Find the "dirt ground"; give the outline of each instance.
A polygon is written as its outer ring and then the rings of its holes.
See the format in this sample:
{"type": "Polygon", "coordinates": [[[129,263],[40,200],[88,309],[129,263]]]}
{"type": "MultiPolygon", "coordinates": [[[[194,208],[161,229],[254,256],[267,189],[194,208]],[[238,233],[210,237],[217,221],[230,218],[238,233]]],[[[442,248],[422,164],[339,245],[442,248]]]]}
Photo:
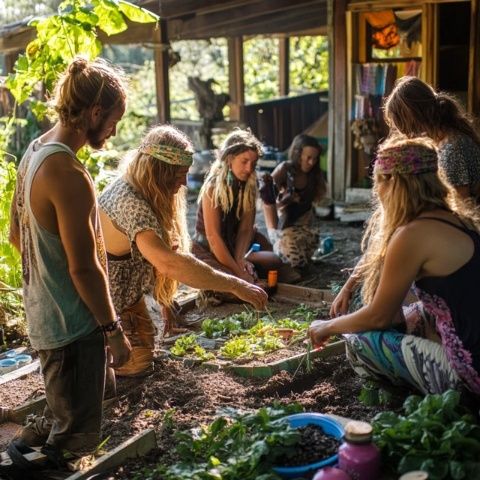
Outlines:
{"type": "MultiPolygon", "coordinates": [[[[122,479],[132,478],[135,472],[147,464],[170,463],[174,458],[174,432],[194,427],[212,421],[218,411],[225,407],[252,409],[278,402],[284,403],[299,402],[308,411],[335,414],[356,419],[369,420],[380,409],[367,407],[358,400],[362,385],[348,364],[344,354],[322,360],[314,361],[310,372],[299,371],[294,375],[283,371],[269,379],[246,379],[221,371],[209,371],[201,367],[188,368],[179,362],[162,358],[160,354],[155,360],[154,373],[147,377],[134,379],[119,379],[117,385],[118,403],[106,410],[102,437],[110,437],[105,448],[111,449],[123,441],[146,428],[155,428],[159,447],[144,460],[131,462],[99,478],[122,479]],[[174,428],[165,428],[163,420],[167,415],[172,417],[174,428]]],[[[335,252],[319,262],[305,269],[300,285],[316,288],[329,288],[332,282],[345,281],[347,273],[343,270],[353,267],[360,251],[359,246],[362,230],[362,225],[342,223],[335,221],[319,221],[321,235],[329,235],[334,239],[335,252]]],[[[32,374],[25,378],[0,387],[1,406],[12,408],[44,392],[40,374],[32,374]]]]}

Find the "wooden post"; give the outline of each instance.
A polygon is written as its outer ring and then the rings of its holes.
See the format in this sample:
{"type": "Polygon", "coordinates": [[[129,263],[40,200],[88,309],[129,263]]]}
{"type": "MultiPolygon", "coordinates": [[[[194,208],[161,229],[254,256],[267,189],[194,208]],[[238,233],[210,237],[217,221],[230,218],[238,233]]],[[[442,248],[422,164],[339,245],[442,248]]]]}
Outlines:
{"type": "Polygon", "coordinates": [[[170,121],[170,107],[169,84],[169,69],[168,46],[168,39],[166,25],[166,21],[162,19],[159,22],[158,27],[154,34],[155,40],[154,61],[156,84],[157,112],[158,119],[160,123],[164,123],[170,121]]]}
{"type": "Polygon", "coordinates": [[[244,74],[243,51],[243,37],[233,37],[228,39],[228,52],[229,72],[230,120],[235,120],[240,121],[242,114],[242,108],[245,102],[244,93],[244,74]]]}
{"type": "Polygon", "coordinates": [[[288,36],[279,38],[279,96],[288,96],[289,92],[289,54],[290,38],[288,36]]]}
{"type": "Polygon", "coordinates": [[[468,88],[468,112],[476,116],[480,115],[480,33],[480,0],[472,0],[471,5],[470,45],[469,67],[468,88]]]}
{"type": "Polygon", "coordinates": [[[329,68],[330,72],[329,87],[329,115],[328,136],[329,140],[328,159],[329,181],[332,191],[332,199],[343,201],[345,197],[346,177],[347,143],[350,137],[347,122],[347,106],[346,102],[347,90],[347,70],[346,17],[346,0],[328,0],[327,24],[329,41],[329,68]]]}

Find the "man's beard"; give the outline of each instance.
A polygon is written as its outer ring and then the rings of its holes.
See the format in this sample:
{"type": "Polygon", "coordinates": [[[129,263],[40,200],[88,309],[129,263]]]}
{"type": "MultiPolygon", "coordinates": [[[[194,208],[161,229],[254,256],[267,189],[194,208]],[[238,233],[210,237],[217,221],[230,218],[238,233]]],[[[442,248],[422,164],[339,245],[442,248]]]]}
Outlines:
{"type": "Polygon", "coordinates": [[[96,128],[88,128],[86,134],[87,142],[91,147],[95,149],[99,149],[103,148],[106,142],[107,138],[101,136],[102,132],[104,132],[105,128],[105,121],[106,117],[104,116],[101,121],[99,126],[96,128]]]}

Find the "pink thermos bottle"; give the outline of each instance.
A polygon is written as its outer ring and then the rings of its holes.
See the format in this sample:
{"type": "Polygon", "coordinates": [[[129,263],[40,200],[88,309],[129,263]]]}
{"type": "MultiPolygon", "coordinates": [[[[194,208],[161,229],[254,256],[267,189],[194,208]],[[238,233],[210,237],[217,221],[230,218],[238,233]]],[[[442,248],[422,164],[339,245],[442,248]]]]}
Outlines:
{"type": "Polygon", "coordinates": [[[380,453],[378,449],[372,442],[372,427],[369,423],[357,421],[351,421],[346,424],[345,429],[344,443],[339,447],[339,468],[348,473],[352,480],[378,480],[380,473],[380,453]]]}

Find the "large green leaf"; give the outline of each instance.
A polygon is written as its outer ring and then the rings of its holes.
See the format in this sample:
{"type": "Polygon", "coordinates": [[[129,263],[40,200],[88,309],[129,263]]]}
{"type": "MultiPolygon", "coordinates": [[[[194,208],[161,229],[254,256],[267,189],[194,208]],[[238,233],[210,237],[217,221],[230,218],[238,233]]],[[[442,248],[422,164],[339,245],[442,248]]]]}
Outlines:
{"type": "Polygon", "coordinates": [[[156,22],[161,18],[155,14],[138,6],[132,4],[124,0],[118,0],[118,6],[119,10],[130,20],[139,23],[151,23],[156,22]]]}

